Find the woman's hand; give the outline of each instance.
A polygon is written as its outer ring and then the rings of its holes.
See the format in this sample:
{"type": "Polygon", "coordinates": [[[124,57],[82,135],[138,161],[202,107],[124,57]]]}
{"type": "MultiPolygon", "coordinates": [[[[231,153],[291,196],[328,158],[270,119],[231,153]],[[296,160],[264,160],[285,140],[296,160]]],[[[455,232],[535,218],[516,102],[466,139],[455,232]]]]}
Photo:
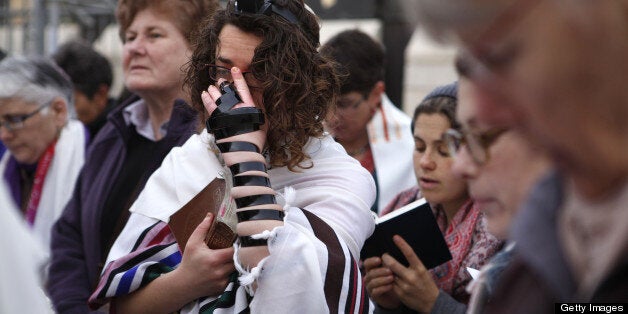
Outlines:
{"type": "Polygon", "coordinates": [[[213,219],[210,214],[197,227],[190,237],[186,245],[181,263],[176,269],[160,276],[144,287],[126,295],[114,298],[111,306],[119,313],[171,313],[179,310],[187,304],[203,296],[214,296],[224,291],[227,284],[229,275],[234,271],[233,258],[233,248],[214,250],[208,248],[204,240],[213,219]]]}
{"type": "Polygon", "coordinates": [[[388,254],[384,254],[382,258],[384,265],[390,269],[395,276],[393,287],[393,291],[406,306],[414,310],[421,312],[429,312],[431,311],[438,296],[439,290],[432,278],[430,273],[416,255],[412,249],[402,237],[395,235],[393,240],[397,246],[402,252],[409,263],[409,267],[404,266],[388,254]]]}
{"type": "MultiPolygon", "coordinates": [[[[266,230],[271,230],[276,227],[283,225],[283,221],[271,219],[263,220],[239,221],[236,227],[236,232],[240,237],[258,234],[266,230]]],[[[249,269],[253,268],[264,258],[270,254],[266,245],[261,246],[241,247],[238,253],[238,258],[240,263],[244,268],[249,269]]],[[[234,81],[233,84],[243,102],[234,106],[233,109],[249,107],[256,107],[246,82],[239,68],[231,67],[231,73],[234,81]]],[[[252,143],[256,145],[261,153],[265,145],[266,137],[267,124],[260,126],[259,130],[229,137],[218,140],[217,143],[240,141],[252,143]]],[[[265,163],[265,159],[262,154],[255,152],[247,152],[237,151],[235,152],[223,152],[222,156],[227,166],[242,162],[253,161],[265,163]]],[[[240,186],[234,186],[231,191],[234,198],[263,194],[267,194],[274,195],[275,193],[270,186],[257,186],[244,185],[240,186]]],[[[202,99],[207,112],[211,115],[217,108],[216,102],[222,95],[219,89],[215,86],[209,86],[207,91],[201,94],[202,99]]],[[[268,209],[282,211],[281,205],[274,204],[262,204],[244,209],[268,209]]],[[[267,172],[252,171],[239,174],[241,176],[248,175],[262,177],[268,177],[267,172]]],[[[216,84],[220,84],[225,80],[221,80],[216,84]]],[[[238,212],[243,210],[243,208],[238,208],[238,212]]]]}
{"type": "Polygon", "coordinates": [[[189,284],[189,288],[196,294],[190,299],[193,300],[203,296],[213,296],[223,292],[228,282],[229,275],[235,270],[233,262],[233,248],[213,250],[208,247],[204,240],[215,217],[209,213],[202,222],[197,227],[191,235],[186,245],[180,266],[176,270],[189,284]]]}
{"type": "Polygon", "coordinates": [[[399,307],[401,303],[399,299],[393,290],[394,278],[392,271],[387,267],[383,266],[381,258],[377,257],[372,257],[364,260],[364,265],[366,272],[364,279],[365,285],[370,297],[374,301],[380,306],[387,309],[395,309],[399,307]]]}
{"type": "MultiPolygon", "coordinates": [[[[242,101],[242,103],[236,105],[232,108],[255,107],[255,103],[252,97],[247,84],[239,68],[233,67],[231,71],[234,82],[233,83],[242,101]]],[[[259,131],[233,136],[219,141],[217,143],[237,141],[244,141],[253,143],[262,150],[265,144],[266,136],[265,128],[262,127],[259,131]]],[[[208,113],[210,115],[217,109],[216,100],[222,96],[222,94],[216,86],[212,85],[207,88],[207,91],[202,91],[201,98],[208,113]]],[[[230,157],[231,153],[223,154],[228,167],[229,166],[239,161],[230,160],[235,157],[230,157]]],[[[220,84],[225,80],[222,80],[216,83],[220,84]]]]}

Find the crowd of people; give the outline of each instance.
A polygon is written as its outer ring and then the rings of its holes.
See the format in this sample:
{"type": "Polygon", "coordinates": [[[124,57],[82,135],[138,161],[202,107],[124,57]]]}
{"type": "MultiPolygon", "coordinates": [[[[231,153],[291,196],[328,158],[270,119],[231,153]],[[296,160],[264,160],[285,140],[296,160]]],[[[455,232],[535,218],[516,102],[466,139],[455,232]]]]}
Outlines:
{"type": "Polygon", "coordinates": [[[556,303],[618,304],[628,302],[628,129],[628,95],[624,86],[628,65],[628,3],[623,1],[495,0],[461,2],[453,0],[416,0],[417,17],[433,39],[457,47],[454,66],[459,80],[436,88],[417,104],[410,118],[387,99],[384,81],[386,48],[361,30],[342,31],[321,45],[319,17],[301,0],[171,1],[118,0],[116,12],[123,49],[124,97],[111,98],[112,69],[108,60],[83,41],[66,42],[48,57],[3,56],[0,67],[0,203],[4,234],[0,249],[12,256],[1,264],[3,283],[0,292],[0,312],[62,313],[554,313],[556,303]],[[420,199],[426,199],[452,259],[428,270],[417,252],[400,235],[392,238],[406,260],[401,262],[387,253],[362,260],[359,252],[376,227],[375,217],[388,215],[420,199]],[[221,207],[193,224],[186,242],[176,236],[170,219],[206,191],[221,207]],[[210,249],[206,238],[225,215],[233,219],[233,244],[210,249]]]}

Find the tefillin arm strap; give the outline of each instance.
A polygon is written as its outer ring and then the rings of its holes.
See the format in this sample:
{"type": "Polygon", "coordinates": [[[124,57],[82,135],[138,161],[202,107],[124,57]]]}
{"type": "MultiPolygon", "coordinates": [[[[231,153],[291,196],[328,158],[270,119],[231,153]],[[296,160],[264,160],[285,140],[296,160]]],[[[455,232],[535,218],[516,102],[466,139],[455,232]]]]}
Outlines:
{"type": "MultiPolygon", "coordinates": [[[[250,107],[233,109],[233,107],[242,101],[232,85],[225,82],[219,87],[223,95],[215,101],[218,107],[206,121],[208,132],[214,134],[216,141],[233,136],[257,131],[264,122],[264,116],[261,110],[250,107]]],[[[257,161],[246,161],[229,166],[232,175],[234,187],[255,186],[272,188],[268,178],[258,174],[267,172],[265,163],[257,161]]],[[[283,221],[284,211],[272,209],[255,209],[238,210],[236,214],[239,223],[248,221],[267,220],[274,220],[283,221]]],[[[240,197],[235,199],[237,209],[241,209],[253,206],[276,204],[276,200],[274,194],[259,194],[240,197]]],[[[238,152],[247,152],[260,153],[260,149],[255,144],[241,141],[218,143],[217,145],[221,153],[238,152]]],[[[239,241],[242,247],[267,245],[267,239],[254,239],[249,236],[242,236],[239,241]]]]}

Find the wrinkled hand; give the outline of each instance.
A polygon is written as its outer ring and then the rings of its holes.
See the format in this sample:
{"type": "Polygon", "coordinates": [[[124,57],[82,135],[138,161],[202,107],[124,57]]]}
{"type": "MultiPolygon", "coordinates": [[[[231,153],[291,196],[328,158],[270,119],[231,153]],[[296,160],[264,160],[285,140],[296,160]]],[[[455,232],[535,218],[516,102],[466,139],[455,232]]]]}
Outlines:
{"type": "Polygon", "coordinates": [[[381,258],[377,257],[372,257],[364,260],[364,265],[366,273],[364,277],[366,288],[372,300],[382,307],[388,309],[395,309],[399,307],[401,303],[399,299],[393,290],[394,278],[392,271],[387,267],[383,266],[381,258]]]}
{"type": "Polygon", "coordinates": [[[208,214],[206,218],[200,223],[191,235],[186,245],[181,263],[175,271],[185,278],[189,285],[190,291],[194,291],[195,295],[191,300],[206,296],[213,296],[223,292],[228,282],[228,276],[235,270],[233,262],[234,249],[230,248],[215,250],[210,249],[204,241],[214,218],[213,214],[208,214]]]}
{"type": "Polygon", "coordinates": [[[429,312],[431,311],[438,296],[439,290],[432,278],[430,273],[405,240],[396,234],[392,239],[410,264],[407,268],[389,255],[385,253],[382,258],[384,265],[388,267],[395,276],[393,287],[393,291],[406,306],[414,310],[421,312],[429,312]]]}
{"type": "MultiPolygon", "coordinates": [[[[234,82],[233,83],[243,102],[237,105],[232,109],[246,107],[255,107],[255,103],[252,97],[247,84],[239,68],[233,67],[231,71],[234,82]]],[[[250,142],[258,146],[260,150],[264,147],[266,136],[265,128],[263,127],[258,131],[235,136],[218,141],[217,143],[237,141],[245,141],[250,142]]],[[[215,85],[210,85],[207,90],[201,93],[201,98],[206,109],[210,116],[217,108],[216,101],[222,95],[219,89],[215,85]]],[[[225,161],[229,167],[229,165],[240,162],[241,161],[236,161],[232,162],[228,161],[230,153],[225,154],[225,161]]],[[[224,80],[220,80],[216,85],[220,85],[224,80]]]]}

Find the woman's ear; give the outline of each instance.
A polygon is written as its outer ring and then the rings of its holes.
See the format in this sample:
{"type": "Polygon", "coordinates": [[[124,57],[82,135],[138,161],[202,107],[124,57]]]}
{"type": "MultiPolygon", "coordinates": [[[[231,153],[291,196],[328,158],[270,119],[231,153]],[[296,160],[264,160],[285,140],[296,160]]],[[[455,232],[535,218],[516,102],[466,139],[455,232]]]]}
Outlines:
{"type": "Polygon", "coordinates": [[[381,105],[383,95],[385,92],[385,83],[382,81],[377,81],[369,94],[369,102],[376,104],[377,108],[373,108],[376,109],[381,105]]]}
{"type": "Polygon", "coordinates": [[[68,105],[64,99],[60,97],[57,97],[53,99],[50,107],[52,115],[56,125],[60,128],[64,126],[67,122],[69,118],[68,105]]]}

